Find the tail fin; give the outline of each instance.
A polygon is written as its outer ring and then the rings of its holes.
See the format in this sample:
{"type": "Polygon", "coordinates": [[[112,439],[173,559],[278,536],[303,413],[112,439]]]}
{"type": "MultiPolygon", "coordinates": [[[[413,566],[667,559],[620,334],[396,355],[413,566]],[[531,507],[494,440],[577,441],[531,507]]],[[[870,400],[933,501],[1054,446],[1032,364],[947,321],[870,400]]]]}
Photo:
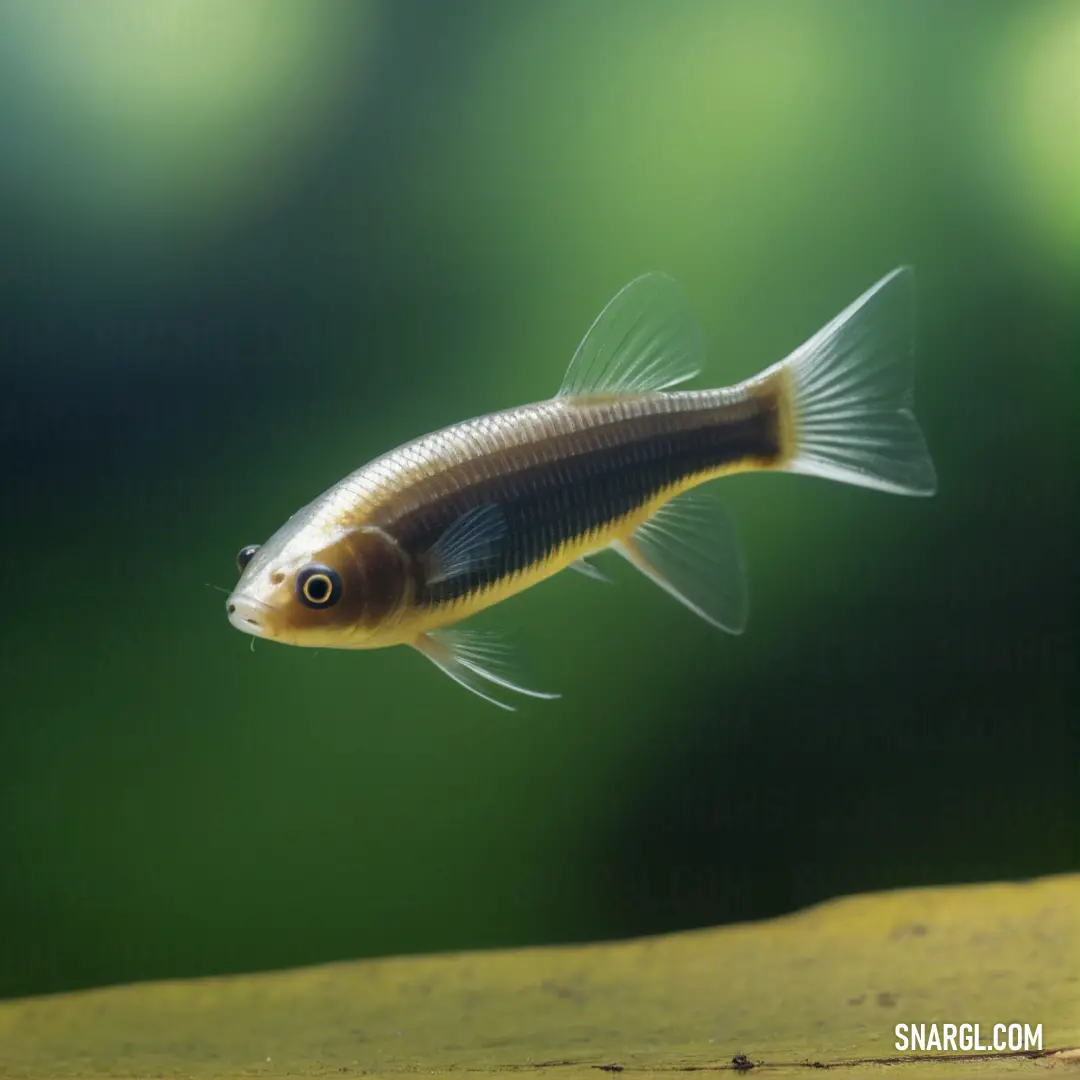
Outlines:
{"type": "Polygon", "coordinates": [[[779,377],[787,404],[782,469],[905,495],[932,495],[936,489],[936,475],[922,433],[912,412],[913,401],[911,320],[913,272],[902,266],[884,277],[786,359],[764,374],[779,377]]]}

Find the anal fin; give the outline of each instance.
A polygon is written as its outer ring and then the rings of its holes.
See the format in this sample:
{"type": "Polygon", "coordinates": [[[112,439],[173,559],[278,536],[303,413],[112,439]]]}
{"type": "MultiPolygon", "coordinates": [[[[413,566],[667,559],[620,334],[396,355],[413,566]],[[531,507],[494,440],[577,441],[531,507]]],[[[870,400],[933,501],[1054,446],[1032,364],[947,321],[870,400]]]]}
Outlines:
{"type": "Polygon", "coordinates": [[[562,695],[528,689],[510,678],[509,648],[498,634],[458,628],[425,633],[413,643],[414,647],[457,683],[487,701],[507,711],[516,711],[515,707],[493,696],[490,691],[493,686],[534,698],[549,700],[556,699],[562,695]]]}
{"type": "Polygon", "coordinates": [[[568,568],[578,572],[585,576],[601,582],[610,583],[611,579],[595,566],[587,561],[585,557],[581,557],[568,564],[568,568]]]}
{"type": "Polygon", "coordinates": [[[740,549],[726,509],[707,486],[682,494],[663,506],[625,540],[615,542],[612,546],[640,571],[701,618],[730,633],[739,634],[745,629],[748,615],[748,595],[745,570],[740,549]]]}

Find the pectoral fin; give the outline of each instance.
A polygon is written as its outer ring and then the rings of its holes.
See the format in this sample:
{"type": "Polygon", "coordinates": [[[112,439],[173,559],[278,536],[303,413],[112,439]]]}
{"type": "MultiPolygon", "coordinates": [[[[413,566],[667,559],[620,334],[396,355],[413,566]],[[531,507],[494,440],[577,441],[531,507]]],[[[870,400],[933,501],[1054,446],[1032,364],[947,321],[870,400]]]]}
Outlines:
{"type": "Polygon", "coordinates": [[[499,507],[492,503],[484,503],[464,513],[448,528],[422,557],[427,583],[431,585],[464,575],[489,569],[496,564],[501,556],[508,530],[505,516],[499,507]]]}

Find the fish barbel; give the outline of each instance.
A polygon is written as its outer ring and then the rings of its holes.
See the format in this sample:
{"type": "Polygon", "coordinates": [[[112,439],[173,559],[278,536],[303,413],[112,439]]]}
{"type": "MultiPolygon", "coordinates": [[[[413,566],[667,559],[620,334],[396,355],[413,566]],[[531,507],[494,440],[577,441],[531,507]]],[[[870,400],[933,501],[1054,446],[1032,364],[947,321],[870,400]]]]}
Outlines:
{"type": "Polygon", "coordinates": [[[702,371],[705,343],[679,286],[667,275],[647,274],[626,285],[601,312],[579,346],[555,398],[463,421],[408,443],[353,472],[296,513],[264,544],[244,547],[238,555],[241,577],[226,606],[231,625],[249,634],[293,645],[363,649],[409,644],[459,683],[505,709],[496,689],[552,698],[515,682],[500,642],[455,624],[566,569],[603,577],[587,558],[610,547],[697,615],[732,634],[744,630],[749,605],[740,551],[711,481],[731,473],[758,470],[795,472],[905,495],[933,495],[936,474],[912,409],[911,270],[902,266],[888,274],[784,360],[736,386],[718,389],[672,390],[702,371]]]}

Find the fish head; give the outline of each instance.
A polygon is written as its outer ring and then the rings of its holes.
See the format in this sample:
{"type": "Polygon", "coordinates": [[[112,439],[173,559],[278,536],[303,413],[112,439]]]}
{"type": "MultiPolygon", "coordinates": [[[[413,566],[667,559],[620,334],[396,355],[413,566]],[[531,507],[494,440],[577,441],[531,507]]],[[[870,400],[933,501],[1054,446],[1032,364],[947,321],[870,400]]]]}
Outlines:
{"type": "Polygon", "coordinates": [[[225,605],[230,624],[241,632],[286,644],[327,648],[371,648],[379,632],[401,602],[406,585],[405,563],[394,541],[380,529],[361,526],[345,527],[306,520],[298,514],[262,545],[245,547],[237,556],[242,575],[225,605]]]}

